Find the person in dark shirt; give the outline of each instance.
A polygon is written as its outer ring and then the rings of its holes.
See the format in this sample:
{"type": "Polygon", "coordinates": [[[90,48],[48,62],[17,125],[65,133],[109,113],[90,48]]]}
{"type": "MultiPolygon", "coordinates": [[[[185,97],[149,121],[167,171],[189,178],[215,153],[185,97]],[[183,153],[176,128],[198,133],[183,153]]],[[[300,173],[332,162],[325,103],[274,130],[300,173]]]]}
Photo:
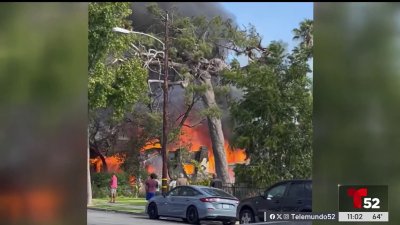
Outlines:
{"type": "Polygon", "coordinates": [[[211,185],[211,187],[217,188],[221,189],[222,187],[222,180],[218,178],[216,174],[211,175],[213,176],[213,178],[210,185],[211,185]]]}

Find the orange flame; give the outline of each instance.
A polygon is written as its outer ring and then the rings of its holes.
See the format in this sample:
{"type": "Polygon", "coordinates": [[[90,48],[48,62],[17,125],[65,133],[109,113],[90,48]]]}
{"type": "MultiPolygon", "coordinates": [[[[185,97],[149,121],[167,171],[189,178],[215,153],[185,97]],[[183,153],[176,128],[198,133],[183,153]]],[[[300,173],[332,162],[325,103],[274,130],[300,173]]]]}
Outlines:
{"type": "MultiPolygon", "coordinates": [[[[209,164],[208,169],[208,173],[215,173],[215,163],[214,158],[210,136],[207,134],[209,133],[206,126],[199,126],[191,128],[184,126],[181,131],[181,136],[178,142],[173,145],[173,148],[176,149],[180,147],[185,147],[191,151],[197,151],[203,146],[207,147],[208,151],[209,164]]],[[[228,164],[232,164],[245,163],[247,155],[244,149],[234,148],[230,146],[228,141],[225,138],[224,144],[224,148],[227,159],[228,164]]],[[[231,170],[230,173],[234,173],[231,170]]]]}
{"type": "Polygon", "coordinates": [[[149,174],[154,173],[155,173],[155,168],[151,165],[147,165],[146,168],[146,170],[149,174]]]}
{"type": "MultiPolygon", "coordinates": [[[[191,128],[184,125],[181,130],[181,135],[178,141],[169,145],[168,148],[170,152],[180,148],[185,148],[192,152],[199,151],[201,147],[207,147],[208,151],[208,173],[215,173],[215,164],[211,141],[208,129],[206,125],[202,125],[191,128]]],[[[225,138],[224,144],[224,148],[228,164],[233,164],[244,163],[246,160],[246,152],[244,149],[234,148],[231,147],[225,138]]],[[[119,155],[108,157],[106,157],[106,160],[108,168],[108,172],[122,172],[120,167],[126,157],[119,155]]],[[[159,139],[154,139],[147,142],[140,150],[142,152],[152,149],[160,149],[161,145],[159,139]]],[[[96,173],[102,171],[102,160],[98,157],[90,160],[91,164],[95,166],[96,173]]],[[[194,165],[190,164],[185,164],[184,167],[185,172],[190,175],[194,173],[194,165]]],[[[149,173],[156,173],[156,168],[151,165],[147,165],[145,170],[149,173]]],[[[233,171],[230,167],[229,173],[232,178],[234,176],[233,171]]],[[[136,179],[132,178],[129,182],[133,185],[136,179]]]]}
{"type": "Polygon", "coordinates": [[[154,139],[152,140],[147,142],[143,148],[142,146],[141,152],[146,151],[144,150],[155,149],[160,149],[161,147],[160,141],[158,139],[154,139]]]}
{"type": "MultiPolygon", "coordinates": [[[[114,172],[118,173],[122,172],[121,167],[122,163],[125,161],[125,157],[124,155],[116,154],[116,155],[108,157],[105,157],[105,160],[107,165],[108,171],[106,172],[114,172]]],[[[90,159],[90,163],[95,166],[95,171],[98,173],[102,171],[103,163],[99,156],[94,159],[90,159]]]]}
{"type": "Polygon", "coordinates": [[[193,164],[184,164],[183,166],[183,170],[184,169],[186,174],[190,175],[194,174],[195,170],[195,168],[193,164]]]}

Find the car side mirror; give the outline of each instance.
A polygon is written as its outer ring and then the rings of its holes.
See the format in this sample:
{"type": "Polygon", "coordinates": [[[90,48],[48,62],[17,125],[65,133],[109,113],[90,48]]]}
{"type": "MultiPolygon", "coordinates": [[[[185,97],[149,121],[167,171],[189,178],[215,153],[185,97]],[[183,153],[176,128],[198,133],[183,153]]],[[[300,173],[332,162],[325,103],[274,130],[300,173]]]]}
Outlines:
{"type": "Polygon", "coordinates": [[[264,198],[267,200],[272,200],[273,197],[266,192],[265,194],[264,192],[264,198]]]}

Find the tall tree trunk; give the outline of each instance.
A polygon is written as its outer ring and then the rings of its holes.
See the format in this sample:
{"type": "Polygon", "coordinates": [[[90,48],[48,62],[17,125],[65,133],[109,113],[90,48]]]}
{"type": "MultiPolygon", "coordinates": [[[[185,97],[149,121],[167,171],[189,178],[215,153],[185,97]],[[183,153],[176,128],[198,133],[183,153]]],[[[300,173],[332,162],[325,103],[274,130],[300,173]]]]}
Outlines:
{"type": "MultiPolygon", "coordinates": [[[[90,149],[89,142],[88,140],[87,147],[87,179],[87,205],[90,206],[92,205],[92,190],[91,183],[90,166],[90,149]]],[[[89,141],[89,138],[88,139],[89,141]]]]}
{"type": "Polygon", "coordinates": [[[108,172],[108,166],[105,159],[104,155],[100,153],[99,156],[102,162],[103,167],[102,170],[104,172],[108,172]]]}
{"type": "MultiPolygon", "coordinates": [[[[224,148],[224,137],[222,127],[221,119],[219,118],[209,116],[207,117],[209,130],[211,138],[214,157],[215,163],[215,167],[217,175],[224,183],[230,183],[230,180],[228,170],[228,165],[226,155],[224,148]]],[[[214,108],[219,106],[216,104],[214,92],[211,81],[211,78],[204,78],[200,80],[207,86],[207,91],[203,94],[202,98],[206,108],[214,108]]]]}
{"type": "Polygon", "coordinates": [[[94,145],[90,145],[91,150],[93,150],[96,154],[97,155],[99,156],[102,162],[102,171],[104,172],[108,172],[108,167],[105,157],[100,151],[97,146],[98,145],[92,144],[94,145]]]}

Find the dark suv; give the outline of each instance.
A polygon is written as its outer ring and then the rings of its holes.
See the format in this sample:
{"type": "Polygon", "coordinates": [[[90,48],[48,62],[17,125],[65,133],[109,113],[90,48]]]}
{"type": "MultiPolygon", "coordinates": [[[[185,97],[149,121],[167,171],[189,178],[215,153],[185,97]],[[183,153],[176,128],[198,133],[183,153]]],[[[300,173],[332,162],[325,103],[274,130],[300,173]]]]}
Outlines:
{"type": "Polygon", "coordinates": [[[241,224],[252,223],[262,221],[264,221],[264,212],[269,211],[279,211],[288,212],[292,211],[307,212],[312,212],[312,180],[289,180],[276,183],[259,196],[242,200],[237,209],[237,217],[241,224]]]}

